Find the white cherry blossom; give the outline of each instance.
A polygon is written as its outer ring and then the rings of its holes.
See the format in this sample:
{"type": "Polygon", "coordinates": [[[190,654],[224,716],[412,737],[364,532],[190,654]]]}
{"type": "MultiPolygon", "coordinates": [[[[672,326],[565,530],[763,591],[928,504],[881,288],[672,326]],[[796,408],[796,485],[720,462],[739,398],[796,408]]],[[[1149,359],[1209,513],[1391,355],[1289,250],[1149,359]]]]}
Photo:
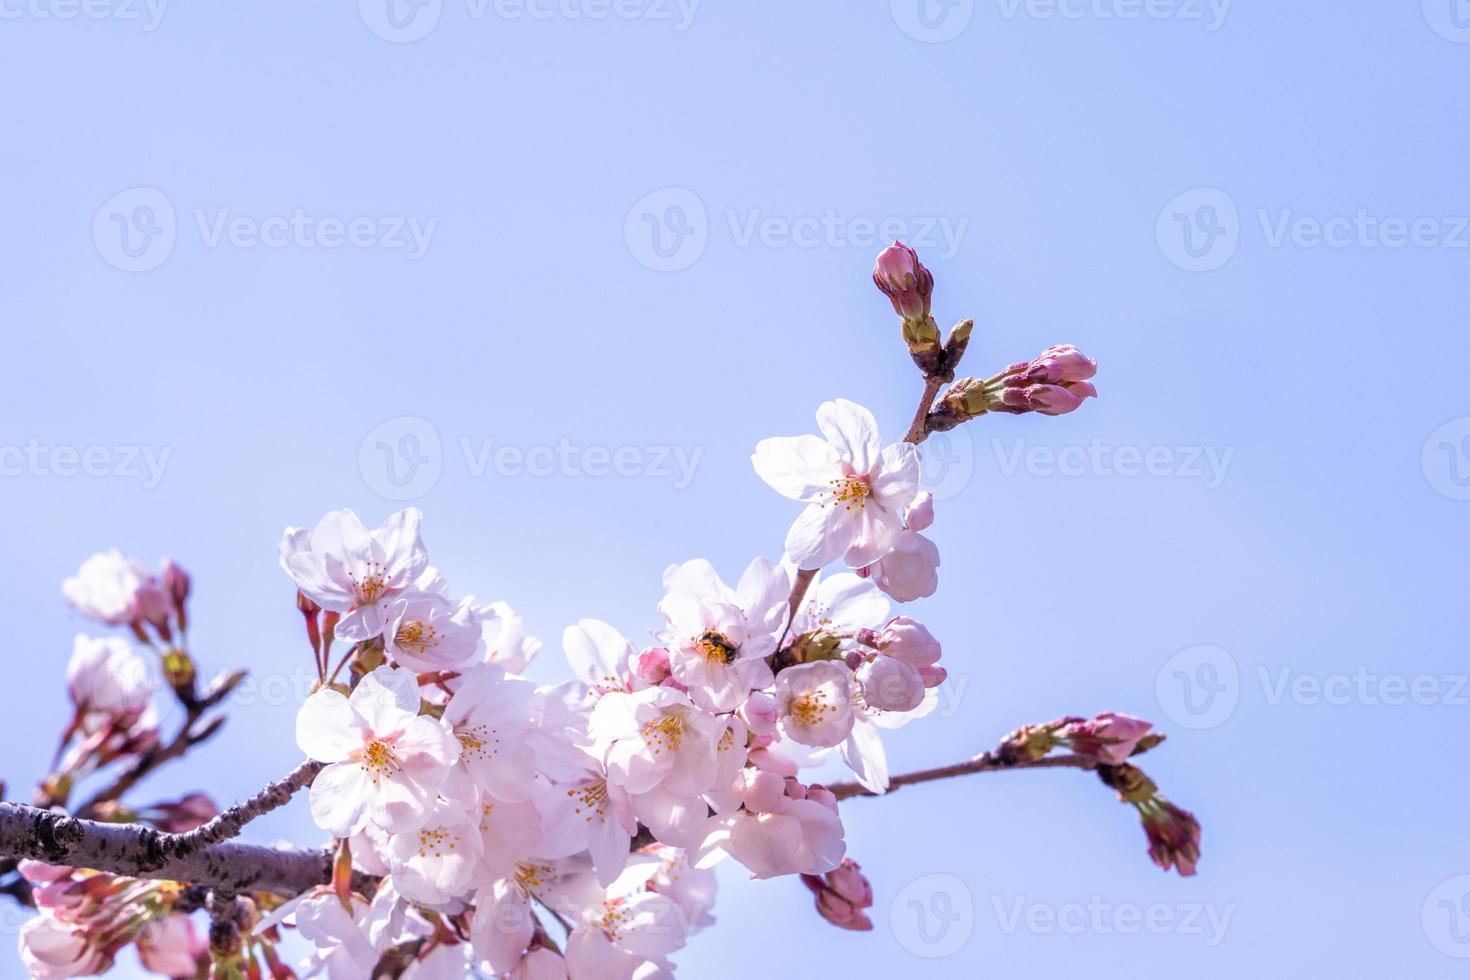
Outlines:
{"type": "Polygon", "coordinates": [[[310,531],[287,528],[280,545],[280,563],[304,594],[324,609],[343,614],[335,629],[338,639],[356,641],[377,637],[386,626],[390,603],[403,592],[417,589],[417,583],[429,563],[420,538],[420,511],[409,507],[390,516],[377,530],[368,531],[353,510],[331,511],[310,531]]]}

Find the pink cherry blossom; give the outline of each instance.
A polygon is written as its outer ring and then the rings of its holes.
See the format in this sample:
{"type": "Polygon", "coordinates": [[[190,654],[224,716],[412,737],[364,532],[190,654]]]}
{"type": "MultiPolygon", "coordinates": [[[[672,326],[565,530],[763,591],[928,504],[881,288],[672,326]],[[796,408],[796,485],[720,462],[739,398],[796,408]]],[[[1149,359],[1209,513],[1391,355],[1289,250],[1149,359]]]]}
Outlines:
{"type": "Polygon", "coordinates": [[[667,645],[673,677],[688,690],[695,703],[712,712],[734,711],[752,690],[766,688],[773,679],[765,658],[775,651],[777,639],[787,616],[790,580],[783,569],[760,557],[747,567],[735,589],[725,585],[708,561],[697,559],[667,568],[664,575],[666,594],[658,606],[668,625],[659,635],[667,645]]]}
{"type": "Polygon", "coordinates": [[[390,833],[412,830],[428,817],[438,792],[460,752],[460,744],[437,720],[419,715],[420,700],[413,672],[384,666],[363,678],[349,698],[330,688],[311,695],[297,714],[297,744],[309,757],[330,764],[315,778],[310,791],[311,812],[319,827],[339,837],[353,836],[369,822],[390,833]]]}
{"type": "Polygon", "coordinates": [[[809,436],[770,438],[759,442],[752,460],[758,475],[781,494],[808,505],[790,529],[786,542],[786,556],[801,569],[817,569],[840,557],[852,568],[863,568],[890,552],[903,529],[903,510],[917,494],[921,466],[915,447],[904,442],[882,448],[875,418],[865,407],[841,399],[824,403],[817,411],[817,421],[825,439],[809,436]]]}
{"type": "Polygon", "coordinates": [[[93,555],[84,562],[76,574],[63,582],[62,591],[67,600],[82,615],[107,625],[124,625],[146,621],[155,624],[166,623],[173,603],[166,589],[141,561],[125,556],[115,549],[93,555]]]}
{"type": "Polygon", "coordinates": [[[869,707],[884,711],[903,712],[914,710],[923,702],[925,688],[924,680],[917,669],[909,664],[891,657],[876,656],[861,665],[856,672],[856,680],[861,692],[863,702],[869,707]]]}
{"type": "Polygon", "coordinates": [[[74,638],[73,653],[66,670],[68,692],[72,701],[90,731],[106,721],[126,731],[139,723],[148,712],[155,688],[147,663],[126,640],[116,637],[94,638],[79,634],[74,638]]]}
{"type": "Polygon", "coordinates": [[[280,545],[280,563],[302,592],[324,609],[342,614],[335,631],[338,638],[353,641],[371,639],[383,632],[393,599],[413,588],[429,562],[419,536],[420,511],[409,507],[390,516],[378,529],[369,532],[352,510],[331,511],[310,531],[287,528],[280,545]]]}
{"type": "Polygon", "coordinates": [[[485,665],[467,673],[443,711],[443,720],[461,746],[457,761],[446,784],[446,794],[470,806],[485,792],[502,802],[519,802],[530,798],[536,776],[535,744],[527,735],[534,724],[538,708],[535,687],[527,680],[506,675],[500,667],[485,665]]]}
{"type": "Polygon", "coordinates": [[[849,736],[853,722],[851,698],[852,672],[846,665],[835,661],[820,661],[786,668],[777,676],[776,697],[780,710],[779,728],[782,735],[804,745],[822,747],[838,745],[849,736]]]}
{"type": "Polygon", "coordinates": [[[383,633],[386,653],[395,663],[421,673],[455,670],[482,656],[483,627],[468,600],[457,603],[435,593],[413,592],[401,594],[385,610],[387,626],[383,633]]]}
{"type": "Polygon", "coordinates": [[[391,864],[396,887],[403,896],[413,901],[436,905],[461,896],[468,890],[481,859],[482,841],[478,814],[467,813],[461,805],[441,799],[418,829],[394,834],[391,840],[391,864]]]}

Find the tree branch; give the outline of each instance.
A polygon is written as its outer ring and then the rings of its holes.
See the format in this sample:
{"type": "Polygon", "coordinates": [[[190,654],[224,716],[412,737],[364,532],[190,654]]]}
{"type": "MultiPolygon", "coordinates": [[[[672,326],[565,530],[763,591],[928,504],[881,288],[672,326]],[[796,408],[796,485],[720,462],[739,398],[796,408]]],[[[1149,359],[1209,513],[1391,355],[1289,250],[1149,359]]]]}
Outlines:
{"type": "MultiPolygon", "coordinates": [[[[1099,766],[1096,759],[1075,755],[1045,757],[1037,760],[1008,760],[990,751],[965,762],[891,777],[888,788],[889,793],[904,786],[970,774],[1007,770],[1030,769],[1070,768],[1093,770],[1099,766]]],[[[885,795],[872,792],[856,782],[843,782],[825,786],[840,800],[857,797],[885,795]]]]}
{"type": "Polygon", "coordinates": [[[248,800],[226,810],[194,830],[178,835],[166,835],[173,839],[172,852],[175,857],[182,858],[237,836],[245,824],[288,803],[295,793],[309,786],[326,764],[307,759],[284,778],[267,786],[248,800]]]}
{"type": "Polygon", "coordinates": [[[169,835],[139,824],[111,824],[74,818],[64,814],[13,803],[0,803],[0,854],[59,865],[100,870],[133,877],[184,882],[236,892],[269,891],[290,897],[331,880],[332,856],[327,850],[307,851],[228,842],[180,855],[177,842],[188,835],[169,835]]]}

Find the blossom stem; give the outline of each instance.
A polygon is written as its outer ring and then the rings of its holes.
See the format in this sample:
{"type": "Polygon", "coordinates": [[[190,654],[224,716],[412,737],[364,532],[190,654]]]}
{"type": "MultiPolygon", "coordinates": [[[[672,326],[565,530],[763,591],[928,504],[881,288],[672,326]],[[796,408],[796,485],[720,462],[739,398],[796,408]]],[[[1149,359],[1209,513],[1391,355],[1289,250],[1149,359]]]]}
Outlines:
{"type": "MultiPolygon", "coordinates": [[[[889,780],[889,793],[903,786],[927,782],[975,773],[1021,769],[1073,768],[1087,770],[1096,769],[1099,763],[1096,759],[1077,755],[1052,756],[1034,760],[1022,760],[1008,761],[992,752],[987,752],[977,757],[957,764],[894,776],[889,780]]],[[[825,786],[840,800],[857,797],[882,795],[868,790],[855,782],[843,782],[825,786]]]]}
{"type": "Polygon", "coordinates": [[[921,444],[930,435],[927,423],[928,414],[944,382],[943,378],[933,375],[926,377],[925,387],[913,420],[909,429],[904,438],[905,442],[915,445],[921,444]]]}

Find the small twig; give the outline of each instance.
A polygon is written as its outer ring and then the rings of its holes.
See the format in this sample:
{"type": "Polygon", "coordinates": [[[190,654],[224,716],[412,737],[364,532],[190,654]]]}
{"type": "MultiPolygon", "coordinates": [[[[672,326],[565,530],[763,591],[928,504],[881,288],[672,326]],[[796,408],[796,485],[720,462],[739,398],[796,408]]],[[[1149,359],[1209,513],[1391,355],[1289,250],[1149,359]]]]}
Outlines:
{"type": "MultiPolygon", "coordinates": [[[[890,779],[888,787],[889,793],[904,786],[970,774],[1005,770],[1067,768],[1091,770],[1098,768],[1098,761],[1092,758],[1074,755],[1048,757],[1033,761],[1020,760],[1008,761],[990,751],[966,762],[894,776],[890,779]]],[[[844,782],[825,786],[840,800],[856,797],[883,795],[872,792],[856,782],[844,782]]]]}
{"type": "Polygon", "coordinates": [[[247,823],[288,803],[295,794],[309,785],[324,767],[323,763],[307,759],[284,778],[270,784],[246,801],[228,809],[194,830],[172,836],[172,852],[176,858],[182,858],[237,836],[247,823]]]}
{"type": "Polygon", "coordinates": [[[915,445],[921,444],[929,435],[927,423],[928,414],[939,391],[945,382],[942,377],[932,375],[926,378],[925,387],[913,420],[904,438],[905,442],[915,445]]]}

